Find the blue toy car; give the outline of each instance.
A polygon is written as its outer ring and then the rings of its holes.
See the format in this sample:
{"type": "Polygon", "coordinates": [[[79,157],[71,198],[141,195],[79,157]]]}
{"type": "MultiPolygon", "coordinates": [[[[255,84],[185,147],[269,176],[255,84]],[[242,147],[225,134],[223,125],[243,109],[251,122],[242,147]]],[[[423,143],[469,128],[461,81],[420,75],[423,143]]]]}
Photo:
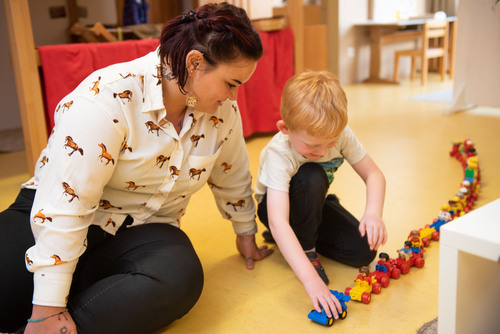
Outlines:
{"type": "MultiPolygon", "coordinates": [[[[308,315],[308,318],[320,324],[328,326],[332,326],[335,319],[333,318],[328,318],[325,311],[322,308],[322,312],[317,312],[316,310],[312,310],[308,315]]],[[[347,308],[346,303],[352,298],[349,296],[344,294],[344,293],[333,290],[330,290],[332,294],[336,297],[341,304],[342,308],[342,313],[338,315],[340,319],[345,319],[347,312],[347,308]]]]}

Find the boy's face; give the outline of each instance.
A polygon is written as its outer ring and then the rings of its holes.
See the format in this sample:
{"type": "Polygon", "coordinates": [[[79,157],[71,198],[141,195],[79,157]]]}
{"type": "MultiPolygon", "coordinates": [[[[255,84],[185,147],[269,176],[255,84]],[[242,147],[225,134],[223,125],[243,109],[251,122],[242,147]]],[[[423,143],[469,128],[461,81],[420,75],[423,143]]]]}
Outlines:
{"type": "Polygon", "coordinates": [[[280,129],[283,133],[288,134],[289,138],[291,144],[293,149],[299,154],[310,160],[314,161],[317,160],[326,154],[327,150],[335,145],[338,138],[329,138],[317,137],[310,134],[305,130],[297,130],[291,131],[286,128],[286,132],[280,129]]]}

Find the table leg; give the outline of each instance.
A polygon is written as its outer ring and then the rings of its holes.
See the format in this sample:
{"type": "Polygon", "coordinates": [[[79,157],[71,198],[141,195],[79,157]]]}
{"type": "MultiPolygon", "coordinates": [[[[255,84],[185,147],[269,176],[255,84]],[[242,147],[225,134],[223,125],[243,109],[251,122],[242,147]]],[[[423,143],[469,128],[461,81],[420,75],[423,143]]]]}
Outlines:
{"type": "Polygon", "coordinates": [[[379,27],[370,27],[370,68],[369,77],[362,82],[367,83],[385,83],[396,84],[399,83],[392,80],[382,79],[380,76],[380,69],[382,49],[382,40],[383,28],[379,27]]]}
{"type": "Polygon", "coordinates": [[[457,37],[457,24],[458,24],[457,20],[453,20],[455,21],[451,21],[449,27],[450,31],[449,46],[449,78],[452,79],[454,78],[455,60],[456,43],[457,37]]]}
{"type": "Polygon", "coordinates": [[[450,333],[456,333],[457,292],[458,272],[458,257],[459,253],[457,249],[440,244],[440,255],[439,260],[440,264],[439,273],[439,302],[438,313],[439,317],[438,324],[438,332],[443,334],[450,333]]]}

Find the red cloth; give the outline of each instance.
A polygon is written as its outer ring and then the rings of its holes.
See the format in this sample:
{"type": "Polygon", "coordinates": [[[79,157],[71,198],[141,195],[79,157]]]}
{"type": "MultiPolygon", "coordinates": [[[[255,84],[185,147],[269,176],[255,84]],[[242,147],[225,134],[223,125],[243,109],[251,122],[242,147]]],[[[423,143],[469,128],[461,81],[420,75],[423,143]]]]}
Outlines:
{"type": "Polygon", "coordinates": [[[263,56],[258,62],[256,70],[250,80],[239,89],[238,96],[238,103],[240,110],[242,119],[244,136],[249,136],[255,133],[273,132],[277,131],[276,122],[281,118],[280,111],[281,94],[284,86],[288,79],[294,74],[293,51],[293,34],[291,28],[287,28],[282,30],[271,32],[260,32],[262,42],[264,50],[263,56]]]}
{"type": "MultiPolygon", "coordinates": [[[[41,59],[44,95],[44,100],[49,132],[54,126],[54,111],[61,99],[69,93],[86,77],[94,71],[112,64],[132,60],[155,50],[159,43],[158,39],[144,39],[105,43],[83,43],[42,46],[38,47],[41,59]]],[[[271,132],[276,131],[276,123],[280,118],[279,109],[281,93],[285,83],[293,74],[293,37],[291,29],[287,28],[276,32],[260,32],[265,54],[258,63],[256,71],[250,80],[239,89],[238,102],[242,117],[244,135],[249,136],[257,132],[271,132]]]]}
{"type": "Polygon", "coordinates": [[[158,39],[146,39],[142,40],[133,40],[120,42],[100,43],[82,43],[41,46],[37,48],[39,50],[42,68],[44,104],[48,129],[52,129],[54,125],[54,112],[57,105],[61,99],[75,89],[82,80],[96,70],[110,65],[116,63],[128,61],[135,59],[155,50],[159,43],[158,39]]]}

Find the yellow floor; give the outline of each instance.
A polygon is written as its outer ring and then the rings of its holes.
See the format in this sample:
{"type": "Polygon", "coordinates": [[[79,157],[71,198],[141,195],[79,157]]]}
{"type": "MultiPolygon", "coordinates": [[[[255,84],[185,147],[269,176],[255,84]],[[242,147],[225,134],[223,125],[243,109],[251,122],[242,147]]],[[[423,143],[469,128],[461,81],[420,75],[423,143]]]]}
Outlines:
{"type": "MultiPolygon", "coordinates": [[[[305,333],[333,331],[337,333],[414,333],[425,323],[435,318],[438,312],[438,281],[439,247],[435,242],[426,251],[424,269],[412,268],[409,274],[391,282],[390,286],[379,295],[374,295],[369,305],[353,302],[348,302],[348,315],[345,320],[336,322],[332,329],[310,322],[306,317],[312,307],[307,295],[278,250],[266,260],[258,263],[253,271],[247,271],[236,251],[234,237],[230,224],[220,217],[208,187],[204,187],[194,198],[183,221],[183,228],[191,238],[204,266],[206,281],[202,296],[191,312],[161,333],[305,333]]],[[[387,177],[387,194],[384,217],[389,232],[388,243],[380,249],[394,256],[411,229],[422,227],[432,222],[439,210],[458,190],[462,175],[462,169],[459,163],[448,155],[452,140],[470,138],[476,143],[482,174],[482,188],[476,208],[500,197],[500,162],[498,147],[500,140],[500,110],[492,116],[478,109],[451,115],[442,114],[446,103],[411,101],[408,97],[453,87],[452,81],[440,82],[437,77],[431,76],[426,87],[420,86],[418,80],[403,82],[401,86],[360,84],[345,87],[349,101],[350,125],[387,177]]],[[[16,196],[18,186],[28,175],[23,152],[0,154],[0,210],[5,209],[16,196]]],[[[362,214],[364,205],[364,186],[350,167],[344,166],[339,171],[331,190],[341,198],[342,203],[358,217],[362,214]]],[[[352,285],[358,270],[321,257],[330,281],[330,288],[342,291],[352,285]]],[[[252,175],[256,176],[260,151],[271,137],[259,136],[248,140],[252,175]]],[[[263,240],[259,232],[258,243],[262,244],[263,240]]]]}

